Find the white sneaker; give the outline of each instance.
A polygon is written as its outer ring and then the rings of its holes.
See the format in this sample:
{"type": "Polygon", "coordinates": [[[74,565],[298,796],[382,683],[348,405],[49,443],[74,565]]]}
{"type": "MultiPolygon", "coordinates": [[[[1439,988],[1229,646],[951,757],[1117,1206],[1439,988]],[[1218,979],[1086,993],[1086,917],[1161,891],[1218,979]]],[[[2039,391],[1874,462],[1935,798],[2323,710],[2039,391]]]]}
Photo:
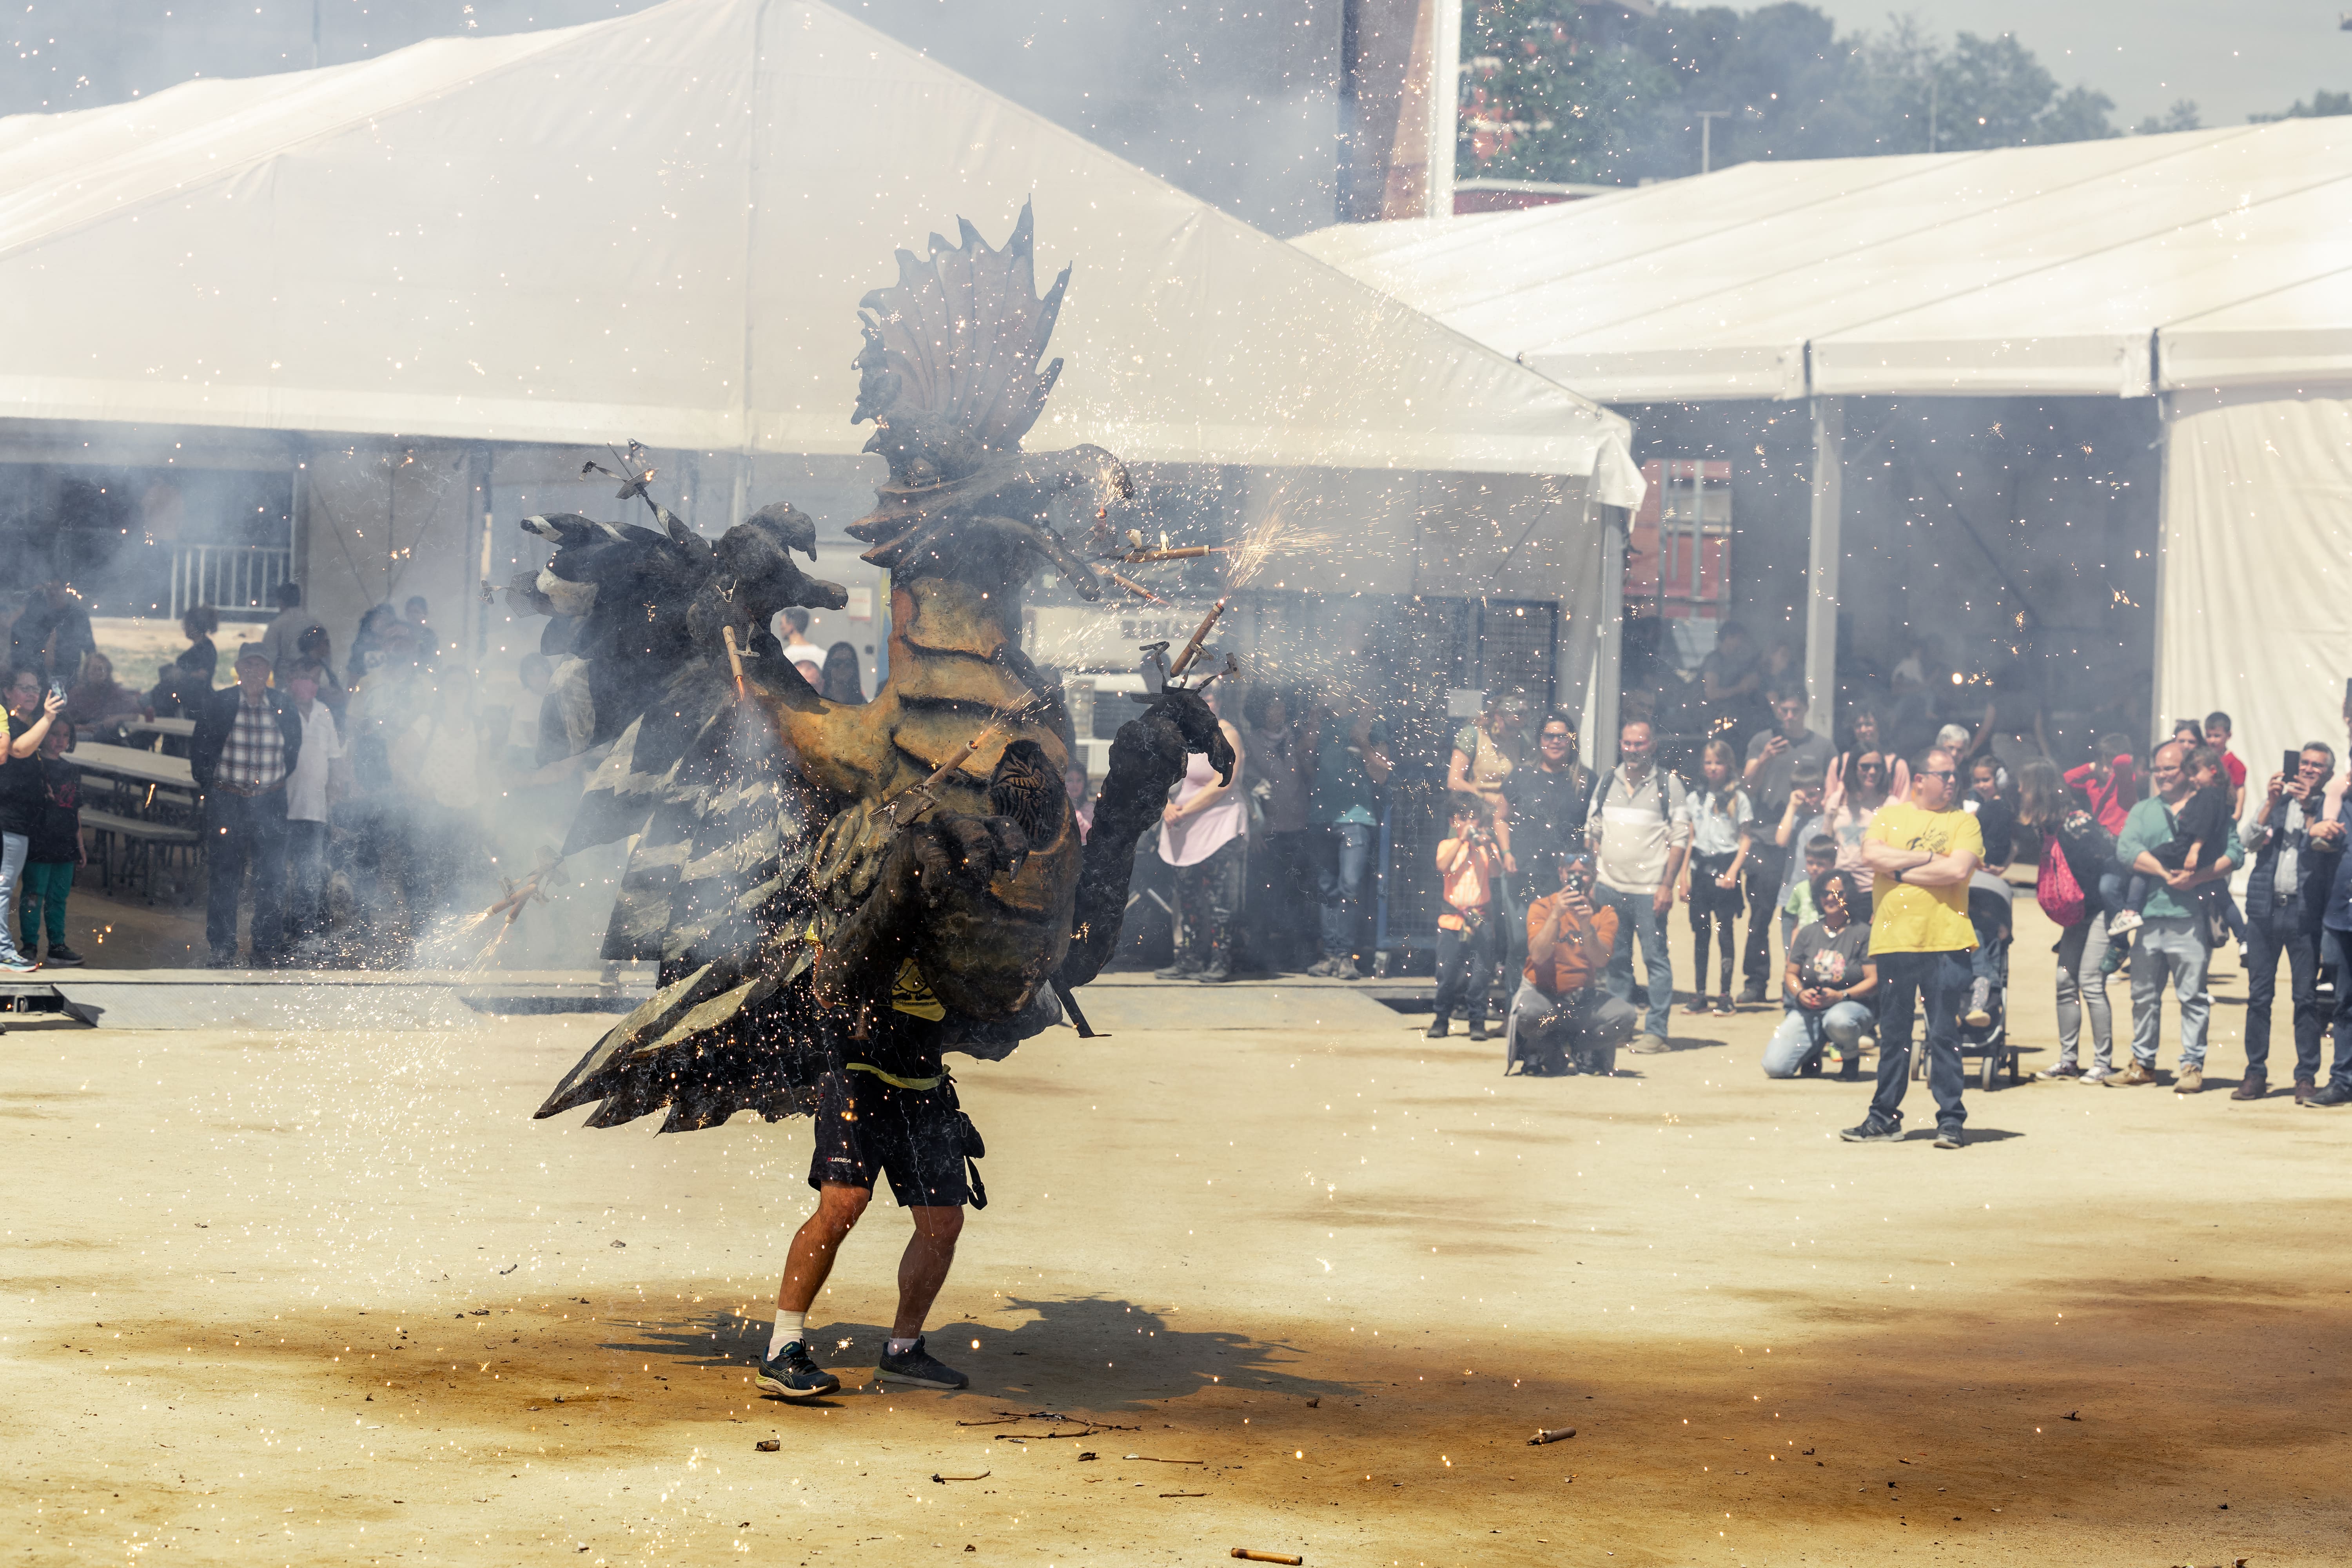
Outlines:
{"type": "Polygon", "coordinates": [[[2143,918],[2139,913],[2126,909],[2111,915],[2108,923],[2109,935],[2125,934],[2137,930],[2144,923],[2143,918]]]}
{"type": "Polygon", "coordinates": [[[2076,1081],[2082,1086],[2099,1087],[2117,1075],[2115,1068],[2095,1066],[2084,1071],[2076,1081]]]}

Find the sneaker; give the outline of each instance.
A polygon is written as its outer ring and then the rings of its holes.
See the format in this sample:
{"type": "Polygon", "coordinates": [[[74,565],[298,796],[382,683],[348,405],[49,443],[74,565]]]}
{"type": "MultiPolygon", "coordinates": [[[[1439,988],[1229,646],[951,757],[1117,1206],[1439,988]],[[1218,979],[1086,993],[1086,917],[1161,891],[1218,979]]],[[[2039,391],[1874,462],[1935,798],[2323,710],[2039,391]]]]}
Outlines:
{"type": "Polygon", "coordinates": [[[1990,1026],[1991,1019],[1989,1005],[1991,982],[1979,976],[1972,981],[1968,1005],[1961,1016],[1961,1022],[1970,1028],[1983,1028],[1990,1026]]]}
{"type": "Polygon", "coordinates": [[[2158,1082],[2158,1075],[2153,1068],[2135,1059],[2125,1068],[2106,1080],[2111,1086],[2125,1087],[2147,1085],[2158,1082]]]}
{"type": "Polygon", "coordinates": [[[2110,942],[2102,959],[2100,973],[2102,979],[2111,976],[2120,971],[2128,957],[2128,944],[2121,942],[2110,942]]]}
{"type": "Polygon", "coordinates": [[[1695,994],[1685,1009],[1688,1015],[1704,1016],[1708,1014],[1713,1010],[1709,1000],[1702,994],[1695,994]]]}
{"type": "Polygon", "coordinates": [[[1937,1149],[1948,1150],[1963,1148],[1965,1144],[1964,1131],[1960,1128],[1939,1129],[1933,1146],[1937,1149]]]}
{"type": "Polygon", "coordinates": [[[1336,962],[1328,957],[1318,959],[1304,971],[1309,977],[1325,978],[1340,978],[1336,962]]]}
{"type": "Polygon", "coordinates": [[[2201,1066],[2188,1066],[2178,1068],[2173,1085],[2176,1094],[2182,1095],[2193,1094],[2202,1091],[2203,1079],[2201,1066]]]}
{"type": "Polygon", "coordinates": [[[1839,1080],[1844,1082],[1853,1082],[1859,1079],[1859,1056],[1849,1056],[1841,1059],[1838,1074],[1839,1080]]]}
{"type": "Polygon", "coordinates": [[[1751,1005],[1763,1004],[1766,1000],[1764,986],[1759,984],[1750,984],[1743,987],[1738,997],[1739,1004],[1751,1005]]]}
{"type": "Polygon", "coordinates": [[[61,944],[51,944],[47,951],[45,962],[49,965],[59,967],[78,967],[85,964],[85,958],[70,947],[61,944]]]}
{"type": "Polygon", "coordinates": [[[836,1390],[841,1386],[839,1378],[814,1364],[802,1341],[788,1342],[774,1356],[761,1363],[754,1382],[761,1392],[793,1400],[813,1398],[836,1390]]]}
{"type": "Polygon", "coordinates": [[[16,954],[12,954],[0,959],[0,973],[20,974],[28,974],[36,972],[40,967],[37,963],[16,954]]]}
{"type": "Polygon", "coordinates": [[[1668,1052],[1672,1048],[1667,1039],[1655,1034],[1643,1033],[1632,1042],[1627,1048],[1635,1054],[1655,1054],[1668,1052]]]}
{"type": "Polygon", "coordinates": [[[2111,936],[2126,934],[2139,928],[2144,922],[2142,915],[2133,910],[2124,910],[2111,914],[2108,923],[2108,931],[2111,936]]]}
{"type": "Polygon", "coordinates": [[[2311,1107],[2331,1108],[2352,1103],[2352,1089],[2332,1081],[2328,1086],[2319,1089],[2299,1103],[2311,1107]]]}
{"type": "Polygon", "coordinates": [[[1221,961],[1213,961],[1192,976],[1197,983],[1213,984],[1230,983],[1234,978],[1234,973],[1229,964],[1221,961]]]}
{"type": "Polygon", "coordinates": [[[1473,1041],[1485,1041],[1489,1037],[1486,1024],[1482,1020],[1472,1020],[1468,1026],[1468,1038],[1473,1041]]]}
{"type": "Polygon", "coordinates": [[[1196,978],[1202,972],[1202,966],[1196,961],[1184,957],[1154,973],[1154,978],[1161,980],[1177,980],[1196,978]]]}
{"type": "Polygon", "coordinates": [[[2119,1076],[2113,1068],[2095,1067],[2084,1070],[2077,1081],[2083,1086],[2100,1087],[2114,1083],[2119,1076]]]}
{"type": "Polygon", "coordinates": [[[1440,1039],[1447,1037],[1450,1032],[1450,1020],[1441,1017],[1433,1021],[1424,1031],[1424,1038],[1440,1039]]]}
{"type": "Polygon", "coordinates": [[[1730,994],[1727,993],[1715,999],[1712,1011],[1717,1016],[1728,1016],[1736,1015],[1736,1009],[1730,994]]]}
{"type": "Polygon", "coordinates": [[[2057,1067],[2039,1072],[2034,1076],[2039,1079],[2046,1081],[2083,1078],[2085,1070],[2074,1063],[2062,1063],[2057,1067]]]}
{"type": "Polygon", "coordinates": [[[1903,1135],[1899,1123],[1880,1124],[1866,1120],[1863,1124],[1841,1131],[1839,1136],[1842,1141],[1852,1142],[1899,1142],[1903,1135]]]}
{"type": "Polygon", "coordinates": [[[966,1375],[940,1363],[926,1352],[924,1337],[919,1336],[905,1352],[892,1353],[887,1341],[877,1368],[877,1376],[921,1386],[947,1389],[962,1389],[969,1384],[966,1375]]]}

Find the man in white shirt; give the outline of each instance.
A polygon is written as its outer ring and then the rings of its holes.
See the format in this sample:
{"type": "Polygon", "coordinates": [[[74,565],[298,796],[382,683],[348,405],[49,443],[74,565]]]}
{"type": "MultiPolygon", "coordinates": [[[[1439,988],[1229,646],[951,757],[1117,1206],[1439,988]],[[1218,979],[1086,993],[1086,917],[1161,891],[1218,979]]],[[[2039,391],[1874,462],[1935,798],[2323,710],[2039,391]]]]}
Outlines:
{"type": "Polygon", "coordinates": [[[318,661],[305,659],[292,665],[287,687],[302,728],[302,742],[287,786],[288,879],[286,943],[289,949],[325,931],[326,850],[330,808],[341,794],[343,747],[333,715],[316,697],[323,671],[318,661]]]}
{"type": "Polygon", "coordinates": [[[1636,1053],[1667,1050],[1674,974],[1666,940],[1673,895],[1692,837],[1681,780],[1652,765],[1653,733],[1650,724],[1636,720],[1621,730],[1620,765],[1602,776],[1588,816],[1587,831],[1598,852],[1598,880],[1592,895],[1595,905],[1616,911],[1617,927],[1605,975],[1606,989],[1620,1002],[1631,1001],[1633,948],[1637,931],[1647,973],[1648,1005],[1643,1034],[1629,1047],[1636,1053]]]}
{"type": "Polygon", "coordinates": [[[787,663],[797,664],[805,661],[822,668],[824,651],[808,639],[810,615],[805,608],[793,607],[781,612],[783,626],[784,658],[787,663]]]}

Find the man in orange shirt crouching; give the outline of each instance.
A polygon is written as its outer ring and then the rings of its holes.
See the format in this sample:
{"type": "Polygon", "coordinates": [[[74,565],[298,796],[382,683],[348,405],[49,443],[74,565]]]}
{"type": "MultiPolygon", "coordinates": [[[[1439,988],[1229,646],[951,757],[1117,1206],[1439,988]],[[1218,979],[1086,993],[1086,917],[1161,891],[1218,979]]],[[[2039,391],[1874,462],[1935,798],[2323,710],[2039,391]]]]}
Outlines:
{"type": "Polygon", "coordinates": [[[1594,869],[1591,857],[1580,853],[1557,856],[1558,891],[1534,901],[1528,913],[1528,957],[1510,1013],[1515,1054],[1527,1075],[1548,1076],[1579,1073],[1613,1074],[1616,1053],[1634,1035],[1643,1016],[1634,1007],[1606,994],[1598,984],[1616,937],[1617,915],[1612,909],[1595,909],[1591,896],[1594,869]]]}

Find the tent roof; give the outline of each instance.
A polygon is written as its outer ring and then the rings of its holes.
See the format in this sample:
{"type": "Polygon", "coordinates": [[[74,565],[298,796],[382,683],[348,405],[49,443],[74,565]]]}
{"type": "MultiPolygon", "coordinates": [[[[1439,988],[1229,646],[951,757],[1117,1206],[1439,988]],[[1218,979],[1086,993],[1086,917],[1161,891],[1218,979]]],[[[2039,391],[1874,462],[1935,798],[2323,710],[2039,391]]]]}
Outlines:
{"type": "Polygon", "coordinates": [[[870,432],[852,424],[859,297],[897,276],[890,256],[968,216],[997,244],[1034,195],[1041,268],[1077,264],[1052,349],[1067,366],[1033,446],[1097,441],[1130,460],[1582,474],[1603,465],[1602,500],[1639,501],[1619,417],[1049,123],[835,10],[803,0],[676,0],[616,20],[531,34],[427,42],[373,61],[261,79],[193,82],[126,105],[0,121],[0,296],[11,301],[11,344],[0,365],[0,416],[564,442],[629,437],[678,448],[853,454],[870,432]]]}
{"type": "Polygon", "coordinates": [[[1297,245],[1553,378],[1610,401],[1915,394],[2143,395],[2154,391],[2341,378],[2352,365],[2352,267],[2342,248],[2352,224],[2352,119],[2333,118],[1990,152],[1742,164],[1714,174],[1517,213],[1316,231],[1297,245]]]}

